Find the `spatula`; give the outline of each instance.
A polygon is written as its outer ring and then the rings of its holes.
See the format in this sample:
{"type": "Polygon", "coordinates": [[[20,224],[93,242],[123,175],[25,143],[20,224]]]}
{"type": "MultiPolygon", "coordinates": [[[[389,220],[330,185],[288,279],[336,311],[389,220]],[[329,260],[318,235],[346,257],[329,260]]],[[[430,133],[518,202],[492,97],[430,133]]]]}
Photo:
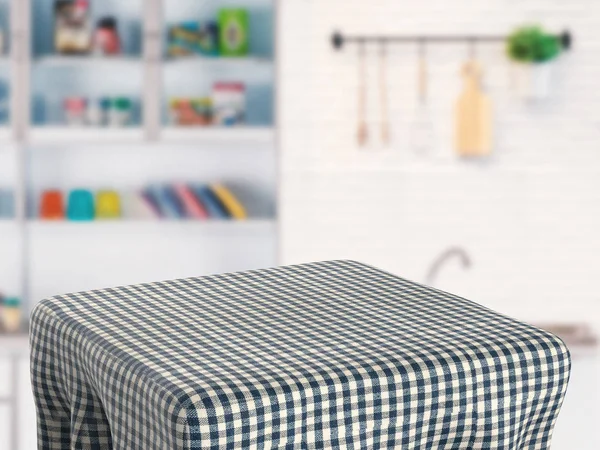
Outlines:
{"type": "Polygon", "coordinates": [[[432,150],[434,143],[434,129],[428,105],[428,73],[427,62],[425,54],[425,44],[420,42],[419,49],[418,74],[418,96],[417,107],[415,113],[415,118],[412,127],[411,138],[411,142],[414,152],[420,156],[424,156],[432,150]]]}

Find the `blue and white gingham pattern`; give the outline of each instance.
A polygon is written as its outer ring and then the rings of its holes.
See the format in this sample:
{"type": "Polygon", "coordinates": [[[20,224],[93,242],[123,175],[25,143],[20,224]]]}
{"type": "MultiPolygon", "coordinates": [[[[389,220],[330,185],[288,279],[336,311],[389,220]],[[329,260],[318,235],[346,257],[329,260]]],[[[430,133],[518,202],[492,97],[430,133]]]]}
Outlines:
{"type": "Polygon", "coordinates": [[[571,372],[569,353],[563,342],[551,334],[503,316],[464,299],[408,281],[357,262],[335,261],[61,295],[40,303],[32,313],[31,340],[32,381],[37,404],[39,449],[71,449],[398,449],[547,449],[571,372]]]}

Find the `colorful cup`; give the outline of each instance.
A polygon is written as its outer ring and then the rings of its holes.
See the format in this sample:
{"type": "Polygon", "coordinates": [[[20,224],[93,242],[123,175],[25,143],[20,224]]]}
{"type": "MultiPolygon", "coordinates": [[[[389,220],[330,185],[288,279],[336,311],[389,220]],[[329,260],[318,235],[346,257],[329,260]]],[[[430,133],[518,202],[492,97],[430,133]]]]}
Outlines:
{"type": "Polygon", "coordinates": [[[63,196],[62,192],[55,190],[47,190],[42,193],[39,216],[44,220],[62,220],[65,216],[65,212],[63,196]]]}
{"type": "Polygon", "coordinates": [[[119,194],[114,191],[101,191],[97,193],[96,200],[96,218],[101,219],[117,219],[121,217],[121,203],[119,194]]]}
{"type": "Polygon", "coordinates": [[[94,220],[95,214],[94,201],[94,197],[91,191],[83,189],[75,189],[69,194],[68,209],[67,214],[70,221],[90,221],[94,220]]]}

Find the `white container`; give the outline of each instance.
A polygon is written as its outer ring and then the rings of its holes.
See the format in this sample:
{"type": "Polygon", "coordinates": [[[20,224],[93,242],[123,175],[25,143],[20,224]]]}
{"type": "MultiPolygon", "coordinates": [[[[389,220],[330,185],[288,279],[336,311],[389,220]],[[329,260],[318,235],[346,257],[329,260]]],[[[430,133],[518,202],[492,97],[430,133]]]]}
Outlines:
{"type": "Polygon", "coordinates": [[[71,97],[64,100],[64,107],[65,119],[68,126],[75,127],[82,127],[86,125],[86,118],[87,100],[82,97],[71,97]]]}
{"type": "Polygon", "coordinates": [[[113,100],[109,113],[108,122],[109,126],[115,128],[121,128],[130,125],[132,117],[132,104],[130,100],[124,97],[120,97],[113,100]]]}
{"type": "Polygon", "coordinates": [[[554,67],[554,62],[544,62],[546,63],[524,64],[514,64],[514,70],[518,92],[521,97],[528,100],[542,100],[546,99],[550,96],[551,90],[554,67]]]}
{"type": "Polygon", "coordinates": [[[212,94],[214,113],[214,123],[219,126],[235,126],[244,123],[245,119],[246,102],[245,85],[242,83],[217,82],[213,87],[213,94],[212,94]]]}
{"type": "Polygon", "coordinates": [[[105,115],[102,109],[99,101],[95,100],[90,100],[88,103],[86,113],[86,120],[88,125],[94,127],[99,127],[104,125],[106,121],[105,115]]]}

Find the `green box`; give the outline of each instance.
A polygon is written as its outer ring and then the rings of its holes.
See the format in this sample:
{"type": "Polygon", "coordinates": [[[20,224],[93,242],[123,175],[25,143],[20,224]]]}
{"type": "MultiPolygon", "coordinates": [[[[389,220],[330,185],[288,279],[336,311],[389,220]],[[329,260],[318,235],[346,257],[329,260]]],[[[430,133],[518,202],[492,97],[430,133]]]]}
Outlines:
{"type": "Polygon", "coordinates": [[[220,10],[218,19],[219,27],[219,48],[221,56],[226,56],[239,57],[248,55],[249,51],[249,15],[247,10],[240,8],[226,8],[220,10]]]}

